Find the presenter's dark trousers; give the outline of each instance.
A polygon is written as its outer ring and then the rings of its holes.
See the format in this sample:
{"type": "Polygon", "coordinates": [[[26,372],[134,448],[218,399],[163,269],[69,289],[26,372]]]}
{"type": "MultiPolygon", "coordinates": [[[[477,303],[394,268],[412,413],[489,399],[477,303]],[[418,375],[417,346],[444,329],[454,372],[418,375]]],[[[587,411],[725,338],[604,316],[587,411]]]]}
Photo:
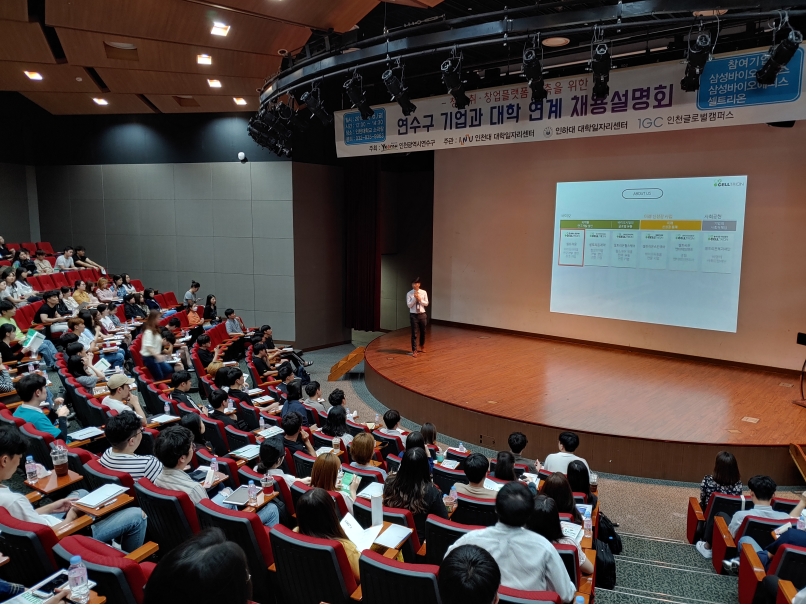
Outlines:
{"type": "Polygon", "coordinates": [[[427,324],[427,313],[410,313],[411,337],[411,344],[413,352],[417,350],[417,334],[419,330],[419,347],[423,348],[425,344],[425,332],[427,324]]]}

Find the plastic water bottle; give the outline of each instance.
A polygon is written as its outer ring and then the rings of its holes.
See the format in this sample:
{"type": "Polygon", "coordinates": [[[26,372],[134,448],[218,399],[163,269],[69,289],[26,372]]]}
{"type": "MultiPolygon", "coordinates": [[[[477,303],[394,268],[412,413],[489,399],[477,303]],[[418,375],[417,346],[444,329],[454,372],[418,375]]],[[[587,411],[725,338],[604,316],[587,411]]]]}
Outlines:
{"type": "Polygon", "coordinates": [[[350,409],[350,408],[345,406],[346,411],[346,415],[349,417],[351,412],[350,409]]]}
{"type": "Polygon", "coordinates": [[[585,601],[584,597],[580,596],[576,596],[578,597],[575,597],[574,602],[576,604],[584,604],[585,602],[585,601]]]}
{"type": "Polygon", "coordinates": [[[210,467],[214,472],[218,472],[219,468],[218,465],[217,457],[213,456],[210,463],[210,467]]]}
{"type": "Polygon", "coordinates": [[[806,510],[802,511],[798,519],[797,524],[797,529],[802,530],[806,530],[806,510]]]}
{"type": "Polygon", "coordinates": [[[466,451],[465,447],[462,442],[460,442],[457,449],[458,451],[462,452],[466,451]]]}
{"type": "Polygon", "coordinates": [[[169,403],[167,402],[165,402],[164,408],[165,414],[170,415],[171,415],[171,407],[169,403]]]}
{"type": "Polygon", "coordinates": [[[259,421],[259,428],[262,430],[265,426],[265,420],[263,416],[261,415],[260,414],[259,421]]]}
{"type": "Polygon", "coordinates": [[[455,485],[452,485],[450,489],[450,497],[453,498],[453,501],[456,502],[457,494],[457,489],[455,485]]]}
{"type": "Polygon", "coordinates": [[[33,373],[34,371],[34,365],[33,363],[29,363],[27,367],[28,369],[28,373],[33,373]]]}
{"type": "Polygon", "coordinates": [[[32,456],[28,455],[26,459],[25,468],[26,476],[26,480],[35,482],[37,479],[37,467],[32,456]]]}
{"type": "Polygon", "coordinates": [[[374,422],[377,428],[378,425],[379,427],[380,421],[380,415],[377,413],[376,412],[374,422]]]}
{"type": "Polygon", "coordinates": [[[248,484],[248,506],[257,506],[257,497],[259,490],[255,484],[253,480],[250,480],[248,484]]]}
{"type": "Polygon", "coordinates": [[[77,555],[70,558],[70,565],[68,569],[68,581],[71,592],[71,600],[76,603],[87,603],[89,599],[89,595],[90,591],[88,583],[87,570],[82,561],[82,557],[77,555]]]}

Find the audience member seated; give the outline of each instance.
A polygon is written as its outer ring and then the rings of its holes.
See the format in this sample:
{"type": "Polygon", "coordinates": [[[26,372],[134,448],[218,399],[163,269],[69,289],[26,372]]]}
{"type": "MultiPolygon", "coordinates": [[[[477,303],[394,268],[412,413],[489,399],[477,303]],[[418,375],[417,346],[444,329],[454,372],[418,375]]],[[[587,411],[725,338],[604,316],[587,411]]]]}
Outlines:
{"type": "MultiPolygon", "coordinates": [[[[717,516],[722,517],[728,525],[729,532],[734,536],[745,518],[749,516],[760,517],[772,519],[789,519],[791,513],[774,510],[770,504],[777,488],[776,482],[770,476],[756,475],[747,480],[751,498],[754,505],[752,509],[737,511],[731,518],[726,512],[718,512],[717,516]]],[[[707,540],[697,541],[696,550],[707,559],[712,558],[711,545],[707,540]]]]}
{"type": "Polygon", "coordinates": [[[102,404],[115,411],[119,414],[126,412],[134,412],[140,420],[142,425],[146,425],[147,416],[140,403],[137,395],[130,387],[135,383],[134,379],[121,373],[116,373],[111,375],[107,383],[107,387],[110,394],[103,399],[102,404]]]}
{"type": "Polygon", "coordinates": [[[420,432],[425,440],[426,446],[431,446],[435,448],[438,455],[443,453],[442,450],[437,443],[438,432],[434,424],[426,421],[420,428],[420,432]]]}
{"type": "Polygon", "coordinates": [[[495,469],[493,475],[497,479],[508,481],[514,481],[518,479],[516,471],[514,466],[515,460],[514,456],[509,451],[501,451],[497,453],[495,469]]]}
{"type": "Polygon", "coordinates": [[[33,425],[37,430],[51,434],[58,439],[67,440],[67,417],[69,413],[68,407],[64,405],[61,397],[55,399],[57,429],[47,415],[51,408],[46,403],[50,396],[47,386],[47,380],[44,376],[35,373],[23,376],[16,385],[17,392],[22,404],[16,408],[13,415],[33,425]]]}
{"type": "Polygon", "coordinates": [[[559,452],[548,455],[543,464],[542,468],[553,473],[566,473],[568,464],[575,460],[580,460],[589,468],[588,463],[584,459],[579,457],[574,454],[579,445],[579,438],[574,432],[567,431],[561,433],[559,437],[559,452]]]}
{"type": "Polygon", "coordinates": [[[9,248],[6,246],[4,238],[0,235],[0,259],[5,260],[9,259],[13,257],[16,251],[17,250],[13,248],[9,248]]]}
{"type": "Polygon", "coordinates": [[[441,602],[447,604],[485,604],[498,603],[498,591],[501,584],[501,573],[498,565],[493,557],[483,548],[471,544],[467,544],[453,549],[446,556],[440,565],[438,577],[438,584],[441,602]]]}
{"type": "MultiPolygon", "coordinates": [[[[198,314],[195,307],[191,306],[185,308],[188,323],[191,328],[201,326],[203,327],[204,321],[198,314]]],[[[211,326],[209,325],[204,327],[208,330],[211,326]]]]}
{"type": "Polygon", "coordinates": [[[252,603],[252,583],[247,558],[241,547],[234,542],[228,541],[223,531],[217,527],[203,530],[167,553],[163,554],[145,586],[144,603],[149,604],[179,603],[252,603]]]}
{"type": "Polygon", "coordinates": [[[338,437],[341,441],[344,447],[349,447],[353,440],[353,436],[348,431],[346,423],[347,417],[346,410],[341,406],[333,406],[328,413],[326,424],[321,429],[322,433],[330,437],[338,437]]]}
{"type": "Polygon", "coordinates": [[[67,247],[60,256],[57,257],[55,269],[58,271],[66,271],[75,268],[75,265],[73,255],[74,251],[72,247],[67,247]]]}
{"type": "Polygon", "coordinates": [[[151,311],[148,315],[143,325],[142,338],[140,353],[143,359],[144,364],[156,381],[160,381],[170,377],[175,368],[169,363],[165,361],[166,357],[163,353],[162,338],[159,325],[160,316],[158,311],[151,311]]]}
{"type": "Polygon", "coordinates": [[[208,415],[209,410],[207,406],[197,404],[194,399],[189,395],[192,388],[192,381],[190,373],[184,370],[176,372],[172,375],[171,380],[172,391],[171,392],[171,398],[178,403],[182,403],[203,415],[208,415]]]}
{"type": "Polygon", "coordinates": [[[704,476],[700,486],[700,505],[703,511],[705,510],[712,494],[717,493],[740,496],[743,490],[740,473],[737,460],[730,452],[725,451],[721,451],[716,456],[713,474],[704,476]]]}
{"type": "Polygon", "coordinates": [[[578,553],[579,566],[582,573],[591,575],[594,571],[594,565],[588,560],[582,547],[573,538],[565,536],[556,503],[553,499],[542,494],[536,497],[533,512],[526,523],[526,528],[544,537],[553,544],[564,544],[576,546],[578,553]]]}
{"type": "Polygon", "coordinates": [[[97,269],[101,272],[105,272],[104,267],[88,258],[86,252],[85,246],[79,246],[75,247],[74,264],[80,268],[97,269]]]}
{"type": "Polygon", "coordinates": [[[311,486],[321,488],[328,491],[335,492],[339,492],[342,496],[349,511],[352,515],[353,509],[353,505],[356,498],[358,486],[361,481],[361,477],[354,475],[350,484],[346,486],[341,482],[339,476],[341,469],[341,463],[339,458],[334,454],[328,452],[317,457],[312,468],[311,475],[311,486]]]}
{"type": "Polygon", "coordinates": [[[245,334],[247,331],[242,319],[236,315],[234,310],[230,308],[225,310],[225,315],[226,319],[225,326],[227,333],[231,336],[239,336],[245,334]]]}
{"type": "Polygon", "coordinates": [[[73,297],[73,289],[63,285],[60,289],[61,292],[60,301],[66,308],[70,314],[75,315],[80,311],[81,306],[73,297]]]}
{"type": "MultiPolygon", "coordinates": [[[[284,421],[287,414],[294,412],[298,413],[303,420],[302,422],[305,427],[309,426],[309,422],[307,412],[302,404],[300,400],[301,394],[301,383],[297,381],[287,383],[286,388],[287,400],[283,406],[282,416],[284,421]]],[[[316,425],[314,424],[311,430],[316,430],[316,425]]]]}
{"type": "Polygon", "coordinates": [[[400,426],[401,416],[397,410],[390,409],[385,412],[383,416],[383,421],[385,426],[379,429],[379,432],[385,435],[399,437],[404,447],[406,444],[407,435],[400,426]]]}
{"type": "MultiPolygon", "coordinates": [[[[336,406],[341,406],[347,409],[346,395],[342,389],[336,388],[330,394],[328,398],[329,407],[336,406]]],[[[348,418],[355,420],[358,416],[358,410],[353,411],[348,413],[348,418]]]]}
{"type": "MultiPolygon", "coordinates": [[[[24,495],[13,492],[5,485],[0,485],[0,507],[5,508],[11,516],[19,520],[53,527],[63,521],[72,521],[81,515],[72,505],[74,501],[87,494],[84,489],[69,494],[67,498],[60,499],[35,509],[24,495]]],[[[147,520],[141,509],[136,507],[129,507],[95,520],[89,529],[93,538],[106,543],[116,541],[124,552],[131,552],[142,546],[146,534],[147,520]]],[[[0,427],[0,481],[6,482],[14,476],[22,458],[28,450],[28,440],[14,427],[0,427]]]]}
{"type": "Polygon", "coordinates": [[[67,361],[67,370],[70,375],[75,378],[77,382],[91,393],[99,381],[104,382],[106,379],[104,373],[95,368],[92,363],[92,353],[81,350],[82,352],[69,357],[67,361]]]}
{"type": "MultiPolygon", "coordinates": [[[[100,348],[104,343],[104,338],[100,326],[97,330],[91,313],[85,310],[78,313],[78,317],[70,318],[67,322],[68,330],[72,332],[78,337],[78,341],[83,345],[85,350],[94,353],[99,353],[113,368],[122,367],[125,357],[123,352],[119,349],[116,351],[102,352],[100,348]]],[[[61,340],[64,344],[64,335],[61,340]]]]}
{"type": "Polygon", "coordinates": [[[27,250],[21,248],[15,255],[12,265],[13,269],[24,269],[30,274],[35,273],[36,269],[35,262],[31,259],[30,254],[27,250]]]}
{"type": "Polygon", "coordinates": [[[35,255],[34,265],[36,270],[36,273],[41,275],[46,274],[52,274],[54,271],[53,267],[50,263],[46,258],[46,252],[38,249],[35,255]]]}
{"type": "Polygon", "coordinates": [[[228,406],[228,393],[220,389],[217,389],[212,391],[208,401],[213,410],[208,413],[209,417],[220,421],[226,425],[232,426],[240,430],[245,430],[248,428],[244,422],[240,421],[233,415],[228,414],[224,411],[228,406]]]}
{"type": "Polygon", "coordinates": [[[18,308],[27,305],[27,300],[23,295],[17,291],[15,284],[16,282],[16,275],[14,269],[8,266],[3,272],[2,276],[5,283],[5,287],[1,293],[0,291],[0,299],[6,300],[13,303],[18,308]]]}
{"type": "Polygon", "coordinates": [[[252,361],[258,375],[262,381],[268,381],[273,380],[273,377],[277,375],[277,371],[272,369],[272,360],[264,344],[258,343],[253,346],[253,356],[252,361]]]}
{"type": "Polygon", "coordinates": [[[136,289],[131,283],[130,276],[126,273],[120,274],[121,282],[120,287],[122,287],[124,292],[128,294],[136,293],[136,289]]]}
{"type": "Polygon", "coordinates": [[[194,451],[206,450],[211,454],[215,453],[214,446],[204,437],[206,429],[199,414],[186,414],[180,418],[179,425],[191,431],[193,435],[193,441],[194,451]]]}
{"type": "Polygon", "coordinates": [[[417,431],[415,431],[408,434],[405,449],[406,451],[413,448],[420,448],[427,454],[429,467],[431,474],[433,474],[434,458],[430,450],[426,447],[425,440],[421,433],[417,431]]]}
{"type": "Polygon", "coordinates": [[[489,466],[489,461],[485,456],[479,453],[471,453],[464,461],[464,471],[470,483],[466,484],[459,482],[454,484],[458,493],[478,498],[495,499],[497,495],[496,491],[485,488],[484,484],[489,466]]]}
{"type": "Polygon", "coordinates": [[[310,440],[310,436],[303,428],[303,420],[301,415],[296,412],[290,412],[283,417],[282,426],[284,433],[284,447],[288,449],[293,457],[294,452],[299,451],[306,452],[312,456],[316,456],[315,450],[312,445],[310,440]]]}
{"type": "MultiPolygon", "coordinates": [[[[26,336],[20,329],[14,318],[16,312],[16,307],[10,302],[4,300],[0,302],[0,326],[8,324],[14,327],[14,340],[22,343],[26,336]]],[[[46,339],[40,345],[37,354],[41,354],[46,363],[49,370],[55,369],[55,358],[57,351],[54,345],[51,341],[46,339]]]]}
{"type": "Polygon", "coordinates": [[[511,589],[533,591],[555,591],[563,603],[571,603],[575,593],[575,587],[558,552],[546,538],[524,527],[534,510],[534,500],[529,488],[519,482],[510,482],[503,486],[496,498],[496,510],[499,520],[494,526],[472,531],[459,538],[449,549],[448,553],[464,545],[475,545],[488,551],[495,560],[501,572],[501,584],[511,589]]]}
{"type": "Polygon", "coordinates": [[[130,474],[133,480],[145,477],[154,482],[164,468],[157,458],[151,455],[138,455],[134,453],[142,441],[143,428],[137,415],[130,411],[125,411],[110,419],[105,428],[105,434],[111,446],[104,452],[99,461],[102,466],[114,470],[130,474]]]}
{"type": "MultiPolygon", "coordinates": [[[[148,315],[136,302],[136,295],[133,293],[127,293],[123,296],[124,306],[124,315],[128,321],[145,319],[148,315]]],[[[157,314],[158,318],[159,314],[157,314]]]]}
{"type": "Polygon", "coordinates": [[[589,469],[579,460],[571,462],[568,466],[567,479],[573,492],[585,494],[588,504],[595,508],[599,498],[591,492],[590,477],[589,469]]]}
{"type": "Polygon", "coordinates": [[[303,389],[305,396],[303,403],[320,413],[327,415],[327,411],[323,404],[325,400],[321,396],[321,384],[317,381],[312,381],[305,385],[303,389]]]}
{"type": "Polygon", "coordinates": [[[29,272],[27,268],[21,267],[16,269],[15,276],[15,281],[14,288],[17,296],[28,303],[34,303],[42,300],[41,293],[34,289],[29,283],[27,279],[29,272]]]}
{"type": "Polygon", "coordinates": [[[324,488],[314,487],[301,495],[297,502],[296,509],[297,530],[300,534],[315,538],[339,541],[343,547],[356,581],[360,582],[359,563],[360,553],[353,542],[348,539],[341,526],[333,499],[324,488]]]}
{"type": "Polygon", "coordinates": [[[74,289],[72,297],[74,301],[80,305],[83,304],[88,305],[90,301],[90,296],[86,289],[86,282],[83,280],[76,280],[74,283],[74,289]]]}
{"type": "Polygon", "coordinates": [[[287,388],[290,383],[296,380],[296,378],[289,364],[284,364],[278,367],[277,379],[281,382],[274,387],[282,394],[282,396],[287,399],[288,397],[288,393],[287,388]]]}
{"type": "Polygon", "coordinates": [[[560,513],[566,513],[572,515],[574,522],[581,525],[583,521],[581,514],[576,506],[571,487],[565,475],[556,471],[544,481],[539,493],[553,499],[560,513]]]}
{"type": "Polygon", "coordinates": [[[17,341],[15,327],[9,324],[0,325],[0,355],[8,362],[19,362],[28,355],[28,351],[23,349],[17,341]]]}
{"type": "Polygon", "coordinates": [[[212,294],[207,294],[203,315],[203,319],[204,321],[214,325],[220,323],[221,319],[217,311],[216,297],[212,294]]]}
{"type": "Polygon", "coordinates": [[[211,364],[218,361],[220,356],[220,350],[218,346],[213,349],[210,338],[207,334],[202,334],[197,339],[196,343],[198,346],[197,353],[203,367],[206,368],[211,364]]]}
{"type": "Polygon", "coordinates": [[[200,289],[200,285],[197,281],[192,281],[189,290],[185,294],[183,298],[183,303],[185,307],[191,307],[195,308],[197,301],[196,295],[200,289]]]}
{"type": "Polygon", "coordinates": [[[443,500],[443,496],[439,489],[432,483],[427,455],[421,448],[415,448],[405,452],[402,458],[400,467],[397,473],[389,476],[385,485],[383,497],[383,506],[406,509],[412,513],[418,536],[421,542],[425,539],[425,520],[429,514],[434,514],[445,519],[449,518],[443,500]]]}
{"type": "MultiPolygon", "coordinates": [[[[180,426],[173,426],[165,429],[161,432],[155,443],[155,455],[163,467],[162,471],[154,482],[158,487],[186,492],[195,504],[206,498],[210,497],[202,484],[192,479],[185,471],[194,457],[193,436],[190,430],[180,426]]],[[[279,512],[276,504],[270,502],[256,512],[264,525],[271,527],[279,522],[279,512]]],[[[229,491],[223,491],[211,497],[213,502],[227,508],[237,509],[237,506],[224,503],[224,499],[229,495],[229,491]]]]}
{"type": "Polygon", "coordinates": [[[0,353],[0,393],[9,393],[15,390],[15,385],[13,382],[8,369],[3,363],[2,355],[0,353]]]}
{"type": "Polygon", "coordinates": [[[100,277],[97,283],[97,287],[95,291],[95,295],[100,302],[112,302],[117,300],[118,298],[116,290],[113,284],[105,277],[100,277]]]}
{"type": "Polygon", "coordinates": [[[310,485],[311,481],[310,477],[299,479],[293,475],[287,474],[280,468],[285,460],[285,447],[283,438],[278,434],[272,437],[264,440],[260,445],[259,462],[253,469],[257,472],[270,475],[276,480],[283,480],[289,489],[294,482],[299,481],[306,485],[310,485]]]}
{"type": "Polygon", "coordinates": [[[379,471],[385,481],[387,478],[387,472],[382,468],[371,465],[370,462],[374,456],[375,441],[371,433],[361,432],[353,438],[350,450],[350,454],[352,459],[352,466],[361,469],[379,471]]]}
{"type": "Polygon", "coordinates": [[[526,458],[521,455],[521,454],[528,444],[528,441],[525,435],[521,432],[513,432],[508,439],[508,444],[511,452],[517,464],[523,464],[527,465],[529,473],[536,474],[539,466],[539,461],[526,458]]]}

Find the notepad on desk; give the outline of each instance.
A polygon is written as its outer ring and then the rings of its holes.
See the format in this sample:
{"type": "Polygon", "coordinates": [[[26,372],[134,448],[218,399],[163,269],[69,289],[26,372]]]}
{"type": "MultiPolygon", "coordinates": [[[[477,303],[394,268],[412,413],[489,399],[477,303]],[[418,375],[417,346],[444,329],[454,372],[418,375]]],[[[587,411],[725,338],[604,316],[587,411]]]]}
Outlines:
{"type": "Polygon", "coordinates": [[[584,530],[582,526],[569,522],[565,521],[561,521],[561,526],[562,532],[564,536],[572,539],[578,544],[580,544],[582,539],[584,536],[584,530]]]}
{"type": "Polygon", "coordinates": [[[360,525],[350,513],[347,513],[340,522],[341,526],[348,538],[355,546],[359,553],[370,548],[383,527],[383,525],[372,526],[366,529],[362,528],[360,525]]]}
{"type": "Polygon", "coordinates": [[[247,394],[251,396],[256,395],[263,393],[263,390],[259,388],[252,388],[247,391],[247,394]]]}
{"type": "Polygon", "coordinates": [[[262,404],[267,403],[271,403],[275,401],[272,397],[265,395],[267,396],[264,396],[253,399],[253,403],[262,404]]]}
{"type": "Polygon", "coordinates": [[[444,468],[451,469],[457,469],[459,464],[459,461],[453,460],[447,460],[447,459],[438,464],[444,468]]]}
{"type": "Polygon", "coordinates": [[[485,478],[483,485],[484,488],[489,490],[496,491],[500,491],[504,484],[493,481],[489,478],[485,478]]]}
{"type": "Polygon", "coordinates": [[[374,543],[389,548],[395,548],[409,537],[412,533],[412,529],[396,524],[392,524],[375,539],[374,543]]]}
{"type": "Polygon", "coordinates": [[[247,460],[250,460],[259,457],[260,446],[255,444],[249,444],[251,445],[244,446],[235,450],[229,453],[233,456],[247,460]]]}
{"type": "Polygon", "coordinates": [[[379,482],[372,482],[363,490],[359,493],[357,495],[362,498],[371,499],[372,496],[383,495],[384,488],[384,484],[379,482]]]}
{"type": "Polygon", "coordinates": [[[76,502],[77,504],[96,509],[101,507],[106,503],[127,491],[127,488],[116,484],[106,484],[88,494],[76,502]]]}
{"type": "Polygon", "coordinates": [[[162,424],[175,421],[180,419],[179,417],[167,414],[160,414],[150,418],[150,421],[154,423],[162,424]]]}
{"type": "Polygon", "coordinates": [[[259,435],[264,438],[268,438],[272,437],[276,435],[283,434],[284,432],[282,428],[278,426],[272,426],[258,432],[258,436],[259,435]]]}
{"type": "Polygon", "coordinates": [[[81,440],[90,439],[97,436],[103,435],[105,432],[97,427],[88,427],[69,434],[67,435],[73,440],[81,440]]]}
{"type": "Polygon", "coordinates": [[[338,450],[334,450],[332,447],[325,446],[318,448],[315,453],[317,457],[327,454],[333,453],[334,455],[337,451],[338,450]]]}

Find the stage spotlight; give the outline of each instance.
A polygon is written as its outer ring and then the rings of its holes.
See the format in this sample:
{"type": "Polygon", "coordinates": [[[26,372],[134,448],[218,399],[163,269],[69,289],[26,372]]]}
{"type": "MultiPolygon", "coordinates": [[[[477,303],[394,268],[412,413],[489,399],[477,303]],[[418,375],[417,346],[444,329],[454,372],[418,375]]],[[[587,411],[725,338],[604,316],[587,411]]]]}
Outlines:
{"type": "Polygon", "coordinates": [[[756,72],[756,79],[759,84],[766,85],[771,85],[775,83],[777,76],[780,71],[792,58],[803,41],[803,37],[800,31],[794,29],[789,32],[788,36],[777,45],[770,48],[769,57],[763,66],[756,72]]]}
{"type": "Polygon", "coordinates": [[[453,96],[457,109],[465,109],[470,103],[470,99],[466,96],[461,78],[461,58],[454,56],[444,61],[441,66],[442,78],[443,82],[447,89],[448,93],[453,96]]]}
{"type": "Polygon", "coordinates": [[[387,69],[382,75],[382,79],[393,101],[396,101],[400,106],[405,116],[408,116],[416,110],[416,106],[410,100],[408,93],[401,80],[394,75],[392,69],[387,69]]]}
{"type": "Polygon", "coordinates": [[[607,43],[598,43],[594,50],[591,65],[594,83],[591,97],[594,100],[603,100],[607,98],[609,94],[609,73],[611,65],[611,57],[607,43]]]}
{"type": "Polygon", "coordinates": [[[323,101],[321,99],[321,94],[319,88],[314,88],[310,91],[307,91],[300,96],[300,101],[305,104],[312,114],[311,117],[316,116],[325,126],[333,121],[332,115],[325,109],[323,101]]]}
{"type": "Polygon", "coordinates": [[[363,92],[361,84],[361,77],[358,72],[354,72],[351,78],[346,81],[343,86],[354,107],[358,109],[363,120],[367,120],[374,115],[374,111],[366,101],[366,94],[363,92]]]}
{"type": "Polygon", "coordinates": [[[525,48],[523,55],[523,74],[528,80],[528,84],[532,92],[532,101],[536,103],[541,102],[547,98],[547,92],[544,87],[544,81],[542,71],[542,63],[538,58],[534,48],[525,48]]]}
{"type": "Polygon", "coordinates": [[[687,92],[692,92],[698,90],[700,86],[700,77],[709,58],[711,46],[711,38],[708,32],[699,33],[693,46],[689,43],[687,62],[684,78],[681,81],[681,88],[687,92]]]}
{"type": "Polygon", "coordinates": [[[258,114],[258,119],[268,127],[268,131],[273,134],[276,134],[278,139],[291,139],[292,133],[278,115],[275,111],[267,110],[261,110],[258,114]]]}

